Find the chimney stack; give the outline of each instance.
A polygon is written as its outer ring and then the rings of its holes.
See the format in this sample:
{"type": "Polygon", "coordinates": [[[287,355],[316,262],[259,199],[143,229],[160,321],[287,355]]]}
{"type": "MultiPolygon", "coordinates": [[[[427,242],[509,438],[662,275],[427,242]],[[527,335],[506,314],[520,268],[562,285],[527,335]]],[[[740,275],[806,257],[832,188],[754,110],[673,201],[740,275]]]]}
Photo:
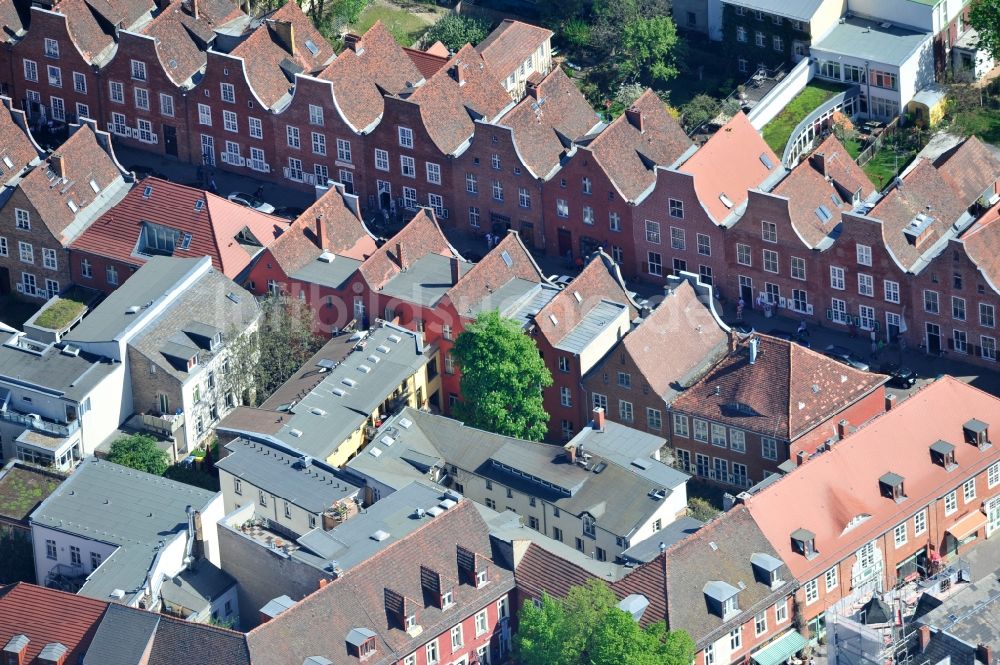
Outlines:
{"type": "Polygon", "coordinates": [[[396,260],[399,265],[400,269],[406,270],[407,266],[407,263],[403,244],[397,241],[396,246],[396,260]]]}
{"type": "Polygon", "coordinates": [[[452,78],[462,87],[465,83],[465,69],[466,65],[462,62],[458,62],[450,68],[449,73],[452,78]]]}
{"type": "Polygon", "coordinates": [[[796,453],[796,466],[800,466],[806,462],[808,458],[808,454],[805,450],[801,450],[796,453]]]}
{"type": "Polygon", "coordinates": [[[593,429],[597,431],[605,431],[605,410],[601,407],[595,407],[593,410],[593,429]]]}
{"type": "Polygon", "coordinates": [[[570,464],[575,464],[576,458],[576,447],[573,445],[568,445],[565,447],[567,458],[570,464]]]}
{"type": "Polygon", "coordinates": [[[361,39],[361,36],[353,33],[348,33],[344,35],[343,40],[345,48],[354,51],[359,55],[363,53],[364,50],[360,43],[361,39]]]}
{"type": "Polygon", "coordinates": [[[51,170],[58,176],[62,178],[66,178],[65,163],[65,157],[60,153],[53,153],[49,159],[51,170]]]}
{"type": "Polygon", "coordinates": [[[929,626],[921,625],[918,629],[918,643],[920,652],[925,651],[929,643],[931,635],[931,630],[929,626]]]}
{"type": "Polygon", "coordinates": [[[536,80],[528,79],[525,84],[525,94],[537,100],[538,98],[538,89],[536,80]]]}
{"type": "Polygon", "coordinates": [[[321,250],[325,249],[325,233],[322,213],[315,218],[315,232],[317,245],[321,250]]]}
{"type": "Polygon", "coordinates": [[[460,263],[458,257],[451,257],[450,261],[451,275],[451,284],[456,285],[460,278],[460,263]]]}
{"type": "Polygon", "coordinates": [[[822,153],[815,153],[812,157],[812,165],[825,179],[827,176],[827,167],[825,155],[822,153]]]}
{"type": "Polygon", "coordinates": [[[976,646],[976,660],[977,660],[988,665],[993,665],[993,660],[992,645],[981,643],[976,646]]]}
{"type": "Polygon", "coordinates": [[[279,20],[269,20],[268,23],[282,46],[290,55],[295,56],[296,52],[295,42],[294,25],[291,21],[279,20]]]}
{"type": "Polygon", "coordinates": [[[887,394],[885,398],[885,411],[887,412],[891,411],[894,406],[896,401],[896,396],[892,394],[887,394]]]}
{"type": "Polygon", "coordinates": [[[849,421],[845,419],[841,419],[837,424],[837,430],[838,437],[841,441],[846,437],[848,433],[849,421]]]}
{"type": "Polygon", "coordinates": [[[318,588],[321,589],[325,588],[328,584],[329,581],[325,578],[321,578],[318,584],[318,588]]]}
{"type": "Polygon", "coordinates": [[[198,19],[199,17],[199,0],[191,0],[191,13],[193,18],[198,19]]]}
{"type": "Polygon", "coordinates": [[[627,121],[642,133],[644,131],[643,118],[641,110],[633,108],[625,110],[625,114],[627,121]]]}

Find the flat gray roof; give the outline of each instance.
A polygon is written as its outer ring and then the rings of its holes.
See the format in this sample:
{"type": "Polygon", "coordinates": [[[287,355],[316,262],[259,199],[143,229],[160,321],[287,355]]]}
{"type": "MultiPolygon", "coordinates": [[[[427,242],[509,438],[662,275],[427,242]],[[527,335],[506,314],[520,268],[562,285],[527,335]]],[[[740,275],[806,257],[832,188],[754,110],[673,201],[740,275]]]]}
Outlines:
{"type": "Polygon", "coordinates": [[[303,456],[267,443],[249,441],[240,437],[226,445],[229,454],[216,463],[216,467],[269,492],[312,513],[319,514],[340,500],[354,496],[360,491],[359,487],[348,482],[339,472],[325,464],[310,460],[307,464],[303,456]]]}
{"type": "MultiPolygon", "coordinates": [[[[451,258],[433,253],[421,257],[387,282],[381,292],[387,296],[428,306],[434,305],[452,287],[451,258]]],[[[469,271],[474,264],[466,261],[459,261],[460,276],[469,271]]]]}
{"type": "Polygon", "coordinates": [[[607,420],[603,430],[597,430],[591,425],[584,427],[568,444],[580,446],[586,451],[625,466],[629,465],[638,458],[647,459],[658,455],[658,451],[667,443],[663,437],[654,435],[607,420]]]}
{"type": "Polygon", "coordinates": [[[920,47],[932,39],[931,32],[922,32],[900,27],[892,24],[888,27],[882,27],[882,22],[873,18],[852,17],[837,25],[824,37],[809,48],[814,56],[822,60],[823,53],[848,56],[871,61],[873,63],[899,66],[906,62],[920,47]]]}
{"type": "MultiPolygon", "coordinates": [[[[44,346],[41,353],[31,352],[21,340],[25,338],[18,336],[17,341],[0,345],[0,381],[47,389],[75,401],[81,400],[117,368],[122,366],[106,358],[82,352],[78,355],[67,355],[54,346],[44,346]]],[[[11,404],[12,408],[19,410],[21,405],[11,404]]]]}
{"type": "Polygon", "coordinates": [[[324,460],[332,454],[340,444],[362,425],[371,413],[383,402],[389,398],[394,390],[430,360],[424,349],[422,335],[390,324],[386,324],[372,329],[351,353],[329,371],[321,382],[289,410],[290,416],[273,436],[308,455],[324,460]]]}
{"type": "Polygon", "coordinates": [[[746,7],[751,10],[757,10],[801,21],[809,21],[822,4],[823,0],[722,0],[727,4],[746,7]]]}
{"type": "Polygon", "coordinates": [[[147,572],[157,551],[170,541],[186,533],[188,522],[186,507],[191,506],[196,510],[203,510],[218,494],[203,489],[93,458],[86,458],[68,479],[29,516],[31,523],[118,546],[117,550],[89,576],[80,593],[96,599],[109,600],[114,589],[126,590],[126,602],[143,586],[147,572]]]}
{"type": "Polygon", "coordinates": [[[146,310],[144,306],[161,298],[203,262],[209,261],[208,257],[184,259],[154,256],[112,293],[95,309],[88,314],[77,327],[63,338],[68,341],[91,342],[104,342],[113,340],[120,335],[133,323],[143,317],[146,310]],[[129,308],[134,306],[141,308],[136,312],[130,312],[129,308]]]}
{"type": "Polygon", "coordinates": [[[172,578],[166,579],[161,587],[161,596],[166,601],[197,613],[208,609],[214,601],[237,583],[229,574],[217,567],[210,561],[202,559],[197,562],[193,568],[186,568],[172,578]]]}
{"type": "Polygon", "coordinates": [[[624,551],[621,556],[638,562],[650,562],[660,554],[662,544],[663,548],[668,548],[698,531],[705,524],[693,517],[685,516],[665,526],[655,534],[624,551]]]}
{"type": "Polygon", "coordinates": [[[591,309],[560,341],[555,348],[570,353],[578,354],[583,352],[598,336],[604,332],[611,323],[627,311],[627,305],[603,299],[599,304],[591,309]]]}
{"type": "Polygon", "coordinates": [[[299,279],[306,282],[337,289],[342,287],[358,269],[362,262],[348,257],[330,254],[334,258],[329,263],[316,258],[288,276],[294,279],[299,279]]]}
{"type": "Polygon", "coordinates": [[[419,481],[414,481],[388,496],[382,498],[351,519],[329,531],[317,528],[299,538],[297,543],[326,562],[336,562],[336,567],[345,571],[367,560],[383,549],[402,539],[432,519],[426,512],[448,498],[439,487],[419,481]],[[417,516],[418,507],[424,511],[423,515],[417,516]]]}

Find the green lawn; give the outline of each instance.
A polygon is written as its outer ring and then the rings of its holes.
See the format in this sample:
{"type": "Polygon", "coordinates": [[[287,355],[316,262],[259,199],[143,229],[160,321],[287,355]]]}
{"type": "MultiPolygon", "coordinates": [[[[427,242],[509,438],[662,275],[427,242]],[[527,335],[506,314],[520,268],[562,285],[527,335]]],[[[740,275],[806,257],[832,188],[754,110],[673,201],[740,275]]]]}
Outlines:
{"type": "Polygon", "coordinates": [[[1000,145],[1000,111],[988,108],[975,108],[957,113],[952,124],[952,131],[964,135],[975,135],[982,140],[995,145],[1000,145]]]}
{"type": "Polygon", "coordinates": [[[763,128],[763,138],[777,155],[782,155],[793,130],[805,117],[823,103],[842,90],[842,87],[818,81],[814,81],[808,85],[773,119],[763,128]]]}
{"type": "Polygon", "coordinates": [[[81,301],[74,299],[67,294],[52,303],[34,322],[38,327],[59,330],[68,325],[86,310],[86,304],[81,301]]]}
{"type": "Polygon", "coordinates": [[[3,483],[0,483],[0,514],[19,520],[27,517],[38,504],[47,497],[57,488],[61,481],[40,473],[35,473],[18,468],[13,468],[5,477],[3,483]]]}
{"type": "Polygon", "coordinates": [[[913,148],[901,147],[897,148],[887,142],[875,155],[871,160],[862,167],[869,179],[881,190],[915,157],[917,151],[913,148]]]}
{"type": "Polygon", "coordinates": [[[376,21],[381,20],[400,44],[407,47],[412,46],[427,30],[431,25],[423,15],[417,15],[405,10],[372,3],[365,9],[357,23],[351,26],[351,30],[358,34],[362,34],[370,28],[376,21]]]}

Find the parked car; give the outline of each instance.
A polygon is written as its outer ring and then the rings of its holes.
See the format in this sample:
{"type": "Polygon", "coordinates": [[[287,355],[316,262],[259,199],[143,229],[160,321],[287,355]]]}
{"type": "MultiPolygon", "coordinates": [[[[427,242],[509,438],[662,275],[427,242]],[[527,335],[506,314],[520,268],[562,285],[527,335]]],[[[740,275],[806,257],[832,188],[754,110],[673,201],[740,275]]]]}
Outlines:
{"type": "Polygon", "coordinates": [[[230,201],[256,210],[268,214],[272,214],[276,212],[274,206],[263,201],[250,194],[242,192],[233,192],[227,197],[230,201]]]}
{"type": "Polygon", "coordinates": [[[275,209],[273,213],[276,216],[293,221],[303,214],[306,211],[302,208],[293,206],[284,206],[275,209]]]}
{"type": "Polygon", "coordinates": [[[554,274],[549,276],[549,280],[553,283],[561,288],[565,288],[573,279],[573,277],[565,275],[560,275],[554,274]]]}
{"type": "Polygon", "coordinates": [[[916,373],[911,369],[893,362],[888,362],[881,365],[878,371],[883,374],[889,375],[891,379],[886,383],[891,386],[903,389],[909,389],[915,385],[917,378],[916,373]]]}
{"type": "Polygon", "coordinates": [[[769,331],[767,334],[774,337],[797,343],[807,348],[811,348],[811,344],[807,338],[792,331],[784,329],[776,328],[769,331]]]}
{"type": "Polygon", "coordinates": [[[844,347],[837,345],[828,345],[824,351],[824,354],[829,357],[861,371],[870,371],[869,364],[860,359],[855,353],[844,347]]]}

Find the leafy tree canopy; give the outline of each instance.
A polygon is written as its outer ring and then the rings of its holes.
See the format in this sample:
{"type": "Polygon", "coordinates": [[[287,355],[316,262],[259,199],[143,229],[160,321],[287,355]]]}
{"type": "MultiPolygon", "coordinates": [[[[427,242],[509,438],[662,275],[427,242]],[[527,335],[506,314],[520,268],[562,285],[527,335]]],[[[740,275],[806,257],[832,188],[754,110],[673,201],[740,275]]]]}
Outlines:
{"type": "Polygon", "coordinates": [[[156,441],[152,436],[141,434],[137,434],[129,436],[121,437],[112,443],[107,459],[111,462],[156,475],[163,475],[167,469],[169,461],[167,453],[156,446],[156,441]]]}
{"type": "Polygon", "coordinates": [[[688,665],[694,660],[695,644],[685,631],[667,631],[662,621],[643,629],[629,614],[617,608],[617,600],[609,587],[599,580],[590,580],[584,585],[571,588],[565,600],[556,600],[543,593],[541,604],[526,603],[519,613],[519,630],[514,643],[518,661],[524,665],[688,665]]]}
{"type": "Polygon", "coordinates": [[[972,4],[969,16],[969,22],[978,33],[978,46],[989,52],[994,60],[1000,60],[1000,0],[977,0],[972,4]]]}
{"type": "Polygon", "coordinates": [[[548,415],[543,408],[542,389],[552,385],[552,378],[531,338],[525,335],[515,321],[502,318],[497,311],[482,313],[459,335],[453,348],[453,353],[461,368],[461,391],[463,399],[457,406],[457,415],[472,426],[505,435],[539,441],[547,430],[548,415]]]}
{"type": "Polygon", "coordinates": [[[485,21],[473,17],[455,14],[448,14],[431,27],[426,36],[427,40],[431,43],[441,41],[449,50],[456,51],[468,43],[475,45],[485,39],[489,33],[489,26],[485,21]]]}
{"type": "Polygon", "coordinates": [[[639,18],[624,25],[622,32],[622,60],[620,68],[625,77],[636,77],[653,82],[665,82],[677,76],[678,71],[675,62],[675,50],[678,44],[678,36],[672,19],[668,16],[656,16],[649,18],[639,18]]]}
{"type": "Polygon", "coordinates": [[[681,107],[683,123],[686,130],[692,131],[701,125],[715,117],[718,113],[720,109],[720,104],[718,100],[706,94],[698,94],[686,104],[681,107]]]}

